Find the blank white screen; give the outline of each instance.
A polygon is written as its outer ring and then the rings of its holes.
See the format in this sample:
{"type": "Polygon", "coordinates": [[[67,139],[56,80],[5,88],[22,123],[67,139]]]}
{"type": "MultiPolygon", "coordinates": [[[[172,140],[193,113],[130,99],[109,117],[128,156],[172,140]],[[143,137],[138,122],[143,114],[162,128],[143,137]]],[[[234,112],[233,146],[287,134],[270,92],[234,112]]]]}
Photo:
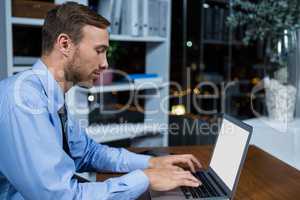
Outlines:
{"type": "Polygon", "coordinates": [[[239,167],[246,144],[249,132],[243,129],[231,122],[225,119],[223,119],[222,125],[212,157],[211,161],[210,166],[231,190],[233,189],[235,179],[237,175],[239,167]]]}

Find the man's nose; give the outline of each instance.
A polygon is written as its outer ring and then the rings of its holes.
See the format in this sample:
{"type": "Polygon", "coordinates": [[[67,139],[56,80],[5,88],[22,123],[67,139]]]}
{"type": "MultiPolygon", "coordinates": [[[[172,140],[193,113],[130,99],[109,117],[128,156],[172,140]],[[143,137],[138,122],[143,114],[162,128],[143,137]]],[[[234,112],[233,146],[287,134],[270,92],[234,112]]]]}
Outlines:
{"type": "Polygon", "coordinates": [[[104,59],[103,59],[99,66],[100,69],[103,70],[108,68],[108,62],[106,58],[104,59]]]}

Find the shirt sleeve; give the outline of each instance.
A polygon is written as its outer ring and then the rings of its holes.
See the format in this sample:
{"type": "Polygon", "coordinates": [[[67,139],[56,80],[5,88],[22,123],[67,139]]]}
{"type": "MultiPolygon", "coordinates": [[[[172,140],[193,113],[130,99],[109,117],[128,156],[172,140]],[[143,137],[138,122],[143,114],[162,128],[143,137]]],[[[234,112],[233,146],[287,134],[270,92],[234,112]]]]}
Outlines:
{"type": "Polygon", "coordinates": [[[0,152],[0,171],[18,192],[26,199],[42,199],[46,200],[59,199],[72,199],[76,200],[83,199],[89,200],[94,199],[135,199],[147,189],[149,181],[146,175],[140,170],[136,170],[128,174],[118,178],[109,179],[103,182],[87,183],[79,183],[72,177],[75,171],[74,161],[63,151],[61,144],[61,135],[57,133],[49,117],[50,113],[46,111],[48,109],[41,109],[42,113],[33,113],[29,111],[37,107],[37,102],[41,102],[38,95],[35,95],[33,91],[28,91],[30,95],[30,100],[24,103],[29,110],[25,110],[11,103],[4,102],[0,102],[1,111],[0,124],[1,129],[0,134],[1,139],[0,152]]]}
{"type": "Polygon", "coordinates": [[[80,122],[70,115],[69,118],[68,125],[69,123],[68,140],[71,154],[75,162],[77,170],[80,172],[89,171],[97,171],[101,170],[117,172],[128,172],[139,169],[145,169],[149,167],[149,162],[150,156],[138,154],[131,152],[123,148],[113,148],[106,145],[99,144],[87,136],[85,129],[80,126],[80,122]]]}

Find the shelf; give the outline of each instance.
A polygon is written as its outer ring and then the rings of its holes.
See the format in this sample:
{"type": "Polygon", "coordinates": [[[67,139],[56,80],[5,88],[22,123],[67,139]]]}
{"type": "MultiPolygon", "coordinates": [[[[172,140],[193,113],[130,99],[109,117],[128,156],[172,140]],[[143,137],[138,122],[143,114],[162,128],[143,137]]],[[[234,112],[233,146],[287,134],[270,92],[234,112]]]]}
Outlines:
{"type": "Polygon", "coordinates": [[[12,17],[11,19],[11,23],[17,25],[21,25],[36,26],[42,26],[44,22],[44,19],[30,18],[16,17],[12,17]]]}
{"type": "Polygon", "coordinates": [[[116,83],[116,84],[100,86],[95,86],[87,90],[87,92],[94,94],[97,93],[102,92],[100,93],[104,92],[123,91],[128,91],[135,90],[135,88],[134,84],[130,83],[116,83]]]}
{"type": "Polygon", "coordinates": [[[135,123],[137,124],[130,123],[132,124],[126,123],[128,124],[117,124],[103,125],[97,124],[99,125],[93,125],[89,126],[86,130],[87,134],[98,143],[108,142],[125,139],[135,138],[135,137],[147,135],[157,133],[162,133],[164,130],[160,127],[164,127],[160,125],[162,124],[142,123],[135,123]]]}
{"type": "MultiPolygon", "coordinates": [[[[141,36],[136,36],[138,37],[127,35],[117,35],[113,34],[111,35],[110,36],[110,40],[114,41],[118,41],[137,42],[165,42],[166,40],[166,38],[158,36],[145,36],[147,37],[141,36]]],[[[42,26],[44,22],[44,19],[27,18],[17,17],[12,17],[11,22],[16,25],[20,25],[37,26],[42,26]]]]}
{"type": "Polygon", "coordinates": [[[91,88],[87,89],[86,88],[78,87],[77,88],[79,91],[93,94],[97,93],[110,92],[129,91],[137,90],[154,89],[159,89],[163,87],[162,84],[162,83],[157,84],[149,82],[149,84],[143,83],[141,84],[140,82],[139,84],[135,83],[117,83],[110,85],[99,86],[95,86],[91,88]]]}
{"type": "Polygon", "coordinates": [[[143,37],[145,36],[137,37],[126,35],[110,35],[110,40],[115,41],[123,41],[140,42],[165,42],[166,40],[166,38],[158,36],[149,36],[143,37]]]}

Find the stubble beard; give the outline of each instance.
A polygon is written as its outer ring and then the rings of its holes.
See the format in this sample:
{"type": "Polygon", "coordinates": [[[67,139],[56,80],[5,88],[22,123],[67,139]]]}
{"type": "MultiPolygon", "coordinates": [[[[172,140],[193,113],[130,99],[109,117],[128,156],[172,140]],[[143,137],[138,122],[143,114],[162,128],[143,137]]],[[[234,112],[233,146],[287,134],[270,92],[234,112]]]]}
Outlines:
{"type": "Polygon", "coordinates": [[[64,73],[65,79],[66,80],[68,84],[75,85],[81,82],[82,80],[81,75],[79,71],[80,67],[78,64],[77,59],[81,60],[80,59],[79,50],[77,49],[74,54],[71,60],[64,69],[64,73]]]}
{"type": "Polygon", "coordinates": [[[82,76],[83,76],[80,71],[80,59],[81,61],[79,49],[76,49],[76,50],[73,57],[64,70],[65,78],[66,82],[67,80],[68,85],[71,85],[71,87],[75,85],[78,85],[87,88],[91,88],[93,85],[93,81],[85,80],[84,79],[82,76]]]}

